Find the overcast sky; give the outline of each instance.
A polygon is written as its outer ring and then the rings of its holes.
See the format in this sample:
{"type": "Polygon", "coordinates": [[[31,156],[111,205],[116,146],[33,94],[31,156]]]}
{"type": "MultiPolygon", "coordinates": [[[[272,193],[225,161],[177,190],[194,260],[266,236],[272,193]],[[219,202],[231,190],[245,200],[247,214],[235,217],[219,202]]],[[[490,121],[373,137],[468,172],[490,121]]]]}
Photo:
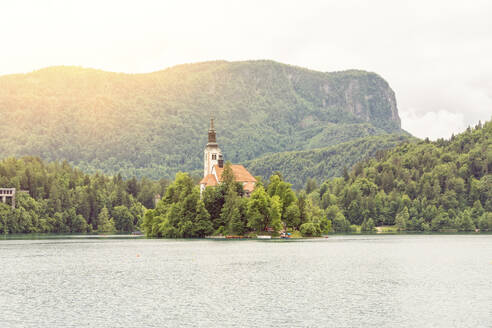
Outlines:
{"type": "Polygon", "coordinates": [[[137,1],[114,0],[110,1],[48,1],[0,0],[0,75],[25,72],[53,65],[74,65],[121,72],[149,72],[163,69],[177,64],[220,59],[230,60],[269,59],[322,71],[332,71],[356,68],[376,72],[388,81],[396,94],[402,127],[418,137],[446,137],[464,130],[467,126],[492,119],[492,0],[457,1],[447,0],[377,1],[320,0],[274,1],[259,0],[137,1]]]}

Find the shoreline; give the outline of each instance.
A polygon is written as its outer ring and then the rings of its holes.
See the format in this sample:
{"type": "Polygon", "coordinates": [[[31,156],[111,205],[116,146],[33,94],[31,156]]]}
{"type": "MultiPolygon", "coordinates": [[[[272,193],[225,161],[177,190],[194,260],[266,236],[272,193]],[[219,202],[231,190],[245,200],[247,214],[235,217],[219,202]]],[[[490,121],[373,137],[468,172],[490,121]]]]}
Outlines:
{"type": "Polygon", "coordinates": [[[285,238],[273,237],[268,239],[251,237],[249,238],[227,238],[224,236],[208,236],[204,238],[164,238],[146,237],[145,235],[125,234],[55,234],[47,233],[25,234],[1,234],[0,241],[4,240],[55,240],[100,239],[114,239],[139,240],[143,239],[154,240],[171,240],[194,241],[204,240],[217,241],[258,241],[267,242],[272,241],[276,242],[291,241],[327,240],[333,237],[348,236],[399,236],[451,236],[455,235],[472,236],[492,236],[492,231],[484,232],[409,232],[355,233],[333,233],[326,235],[310,237],[285,238]]]}

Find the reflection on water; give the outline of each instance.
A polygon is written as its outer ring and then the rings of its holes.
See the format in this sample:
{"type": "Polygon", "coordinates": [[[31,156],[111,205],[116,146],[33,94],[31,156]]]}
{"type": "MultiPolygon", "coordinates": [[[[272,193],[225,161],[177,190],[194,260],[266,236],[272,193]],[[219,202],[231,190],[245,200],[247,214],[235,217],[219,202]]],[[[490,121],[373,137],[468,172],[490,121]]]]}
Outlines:
{"type": "Polygon", "coordinates": [[[324,240],[279,242],[195,240],[151,240],[134,237],[127,239],[71,238],[28,240],[0,240],[0,309],[1,327],[253,327],[261,326],[274,327],[492,327],[492,235],[457,236],[408,235],[404,236],[335,236],[324,240]]]}

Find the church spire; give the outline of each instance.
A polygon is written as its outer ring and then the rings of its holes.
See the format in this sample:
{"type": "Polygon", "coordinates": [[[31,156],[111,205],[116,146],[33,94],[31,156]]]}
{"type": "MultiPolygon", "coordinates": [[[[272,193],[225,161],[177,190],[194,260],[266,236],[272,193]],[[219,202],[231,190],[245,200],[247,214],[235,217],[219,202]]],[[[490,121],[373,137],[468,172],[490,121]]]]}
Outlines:
{"type": "Polygon", "coordinates": [[[221,151],[216,141],[216,131],[214,125],[214,119],[212,116],[210,119],[210,126],[208,132],[208,142],[205,148],[204,153],[204,177],[206,177],[210,174],[212,174],[213,168],[216,165],[220,165],[223,163],[223,159],[221,151]]]}
{"type": "Polygon", "coordinates": [[[214,119],[212,116],[210,119],[210,128],[208,132],[208,143],[216,143],[216,131],[214,127],[214,119]]]}

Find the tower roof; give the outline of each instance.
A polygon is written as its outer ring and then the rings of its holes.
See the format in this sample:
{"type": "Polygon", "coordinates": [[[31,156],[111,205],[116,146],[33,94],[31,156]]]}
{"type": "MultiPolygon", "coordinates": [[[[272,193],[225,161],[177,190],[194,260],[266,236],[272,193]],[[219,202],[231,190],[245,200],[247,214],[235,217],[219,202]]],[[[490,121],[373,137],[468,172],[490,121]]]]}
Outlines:
{"type": "Polygon", "coordinates": [[[214,119],[212,116],[210,119],[210,127],[208,133],[208,144],[216,144],[216,131],[214,127],[214,119]]]}
{"type": "Polygon", "coordinates": [[[200,182],[200,184],[205,184],[205,186],[217,186],[218,184],[218,183],[214,175],[212,174],[208,174],[207,176],[203,178],[200,182]]]}

